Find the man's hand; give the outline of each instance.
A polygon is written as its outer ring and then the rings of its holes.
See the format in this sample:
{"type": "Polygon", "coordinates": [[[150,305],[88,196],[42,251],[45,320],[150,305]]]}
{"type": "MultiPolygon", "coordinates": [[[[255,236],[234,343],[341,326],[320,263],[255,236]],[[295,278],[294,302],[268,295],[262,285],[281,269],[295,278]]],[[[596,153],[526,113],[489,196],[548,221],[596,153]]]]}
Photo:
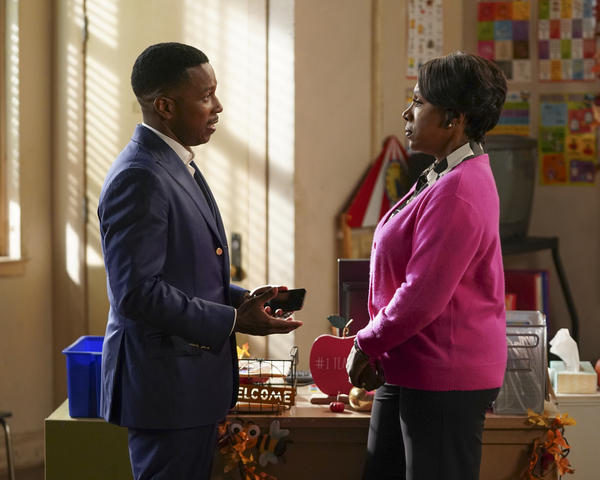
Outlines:
{"type": "Polygon", "coordinates": [[[240,305],[237,311],[237,317],[235,331],[241,333],[252,335],[263,336],[273,334],[288,333],[303,325],[301,321],[287,320],[270,315],[270,311],[265,310],[264,304],[278,293],[278,287],[270,287],[266,291],[248,299],[240,305]]]}

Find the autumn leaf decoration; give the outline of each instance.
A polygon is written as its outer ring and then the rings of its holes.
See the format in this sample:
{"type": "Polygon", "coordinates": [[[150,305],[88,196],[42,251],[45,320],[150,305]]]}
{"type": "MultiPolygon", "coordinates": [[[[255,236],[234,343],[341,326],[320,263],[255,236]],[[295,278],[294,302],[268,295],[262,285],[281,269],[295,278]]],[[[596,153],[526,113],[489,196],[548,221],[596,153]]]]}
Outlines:
{"type": "Polygon", "coordinates": [[[226,420],[218,424],[218,446],[223,457],[225,465],[224,472],[226,473],[233,470],[238,469],[241,480],[277,480],[276,478],[264,472],[256,472],[256,462],[252,454],[245,451],[252,449],[256,444],[256,439],[252,439],[244,429],[234,434],[230,428],[231,422],[226,420]]]}
{"type": "Polygon", "coordinates": [[[237,354],[238,360],[242,360],[245,356],[250,357],[249,348],[249,344],[245,343],[241,349],[238,345],[236,348],[237,348],[237,354]]]}
{"type": "Polygon", "coordinates": [[[564,436],[565,427],[569,425],[576,425],[576,421],[566,413],[551,418],[546,410],[542,414],[538,414],[528,409],[529,422],[549,429],[545,437],[541,437],[534,440],[529,466],[522,476],[522,480],[532,480],[543,479],[552,469],[556,468],[561,476],[567,474],[571,474],[574,472],[567,457],[570,451],[570,447],[564,436]]]}

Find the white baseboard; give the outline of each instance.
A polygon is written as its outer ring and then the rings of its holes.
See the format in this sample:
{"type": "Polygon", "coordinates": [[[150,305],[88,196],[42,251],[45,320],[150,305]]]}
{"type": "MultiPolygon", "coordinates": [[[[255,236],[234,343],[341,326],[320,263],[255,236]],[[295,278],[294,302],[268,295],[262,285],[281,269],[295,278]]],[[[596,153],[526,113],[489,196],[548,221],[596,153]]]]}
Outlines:
{"type": "MultiPolygon", "coordinates": [[[[44,430],[34,432],[12,433],[12,440],[15,469],[20,469],[43,465],[44,461],[44,430]]],[[[7,473],[7,462],[4,432],[0,427],[0,473],[7,473]]]]}

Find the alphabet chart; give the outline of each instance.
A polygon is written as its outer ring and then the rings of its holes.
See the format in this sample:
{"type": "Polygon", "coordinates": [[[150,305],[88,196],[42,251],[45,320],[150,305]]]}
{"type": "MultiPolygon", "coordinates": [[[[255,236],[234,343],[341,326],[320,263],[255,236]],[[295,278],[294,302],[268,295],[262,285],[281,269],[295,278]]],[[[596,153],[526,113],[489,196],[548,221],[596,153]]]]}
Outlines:
{"type": "Polygon", "coordinates": [[[408,5],[408,17],[409,21],[408,40],[408,55],[407,78],[416,78],[421,65],[429,60],[441,56],[443,52],[443,13],[442,0],[409,0],[408,5]]]}

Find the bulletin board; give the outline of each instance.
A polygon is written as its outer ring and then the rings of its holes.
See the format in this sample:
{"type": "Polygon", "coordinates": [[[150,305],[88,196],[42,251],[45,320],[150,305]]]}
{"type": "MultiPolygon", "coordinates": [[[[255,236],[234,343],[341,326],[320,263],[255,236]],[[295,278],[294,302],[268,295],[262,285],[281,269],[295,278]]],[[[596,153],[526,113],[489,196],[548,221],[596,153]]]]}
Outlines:
{"type": "Polygon", "coordinates": [[[495,128],[488,132],[486,135],[511,135],[530,136],[530,92],[508,92],[506,100],[498,123],[495,128]]]}
{"type": "Polygon", "coordinates": [[[558,93],[540,95],[540,123],[538,141],[540,181],[544,185],[595,185],[595,168],[597,144],[596,139],[596,127],[592,107],[597,94],[593,93],[558,93]]]}
{"type": "Polygon", "coordinates": [[[418,71],[422,64],[434,58],[442,56],[443,52],[443,9],[442,0],[409,0],[408,5],[408,16],[409,20],[408,39],[408,49],[407,56],[408,60],[407,71],[407,78],[417,78],[418,71]]]}
{"type": "Polygon", "coordinates": [[[520,81],[524,82],[531,81],[530,27],[531,11],[531,5],[529,1],[516,0],[512,1],[500,1],[480,0],[478,4],[478,54],[496,63],[504,72],[507,80],[520,81]]]}
{"type": "Polygon", "coordinates": [[[538,50],[539,64],[539,80],[547,82],[576,81],[592,81],[596,79],[592,69],[595,64],[594,58],[596,50],[596,42],[595,38],[596,20],[595,14],[596,0],[539,0],[538,50]]]}

